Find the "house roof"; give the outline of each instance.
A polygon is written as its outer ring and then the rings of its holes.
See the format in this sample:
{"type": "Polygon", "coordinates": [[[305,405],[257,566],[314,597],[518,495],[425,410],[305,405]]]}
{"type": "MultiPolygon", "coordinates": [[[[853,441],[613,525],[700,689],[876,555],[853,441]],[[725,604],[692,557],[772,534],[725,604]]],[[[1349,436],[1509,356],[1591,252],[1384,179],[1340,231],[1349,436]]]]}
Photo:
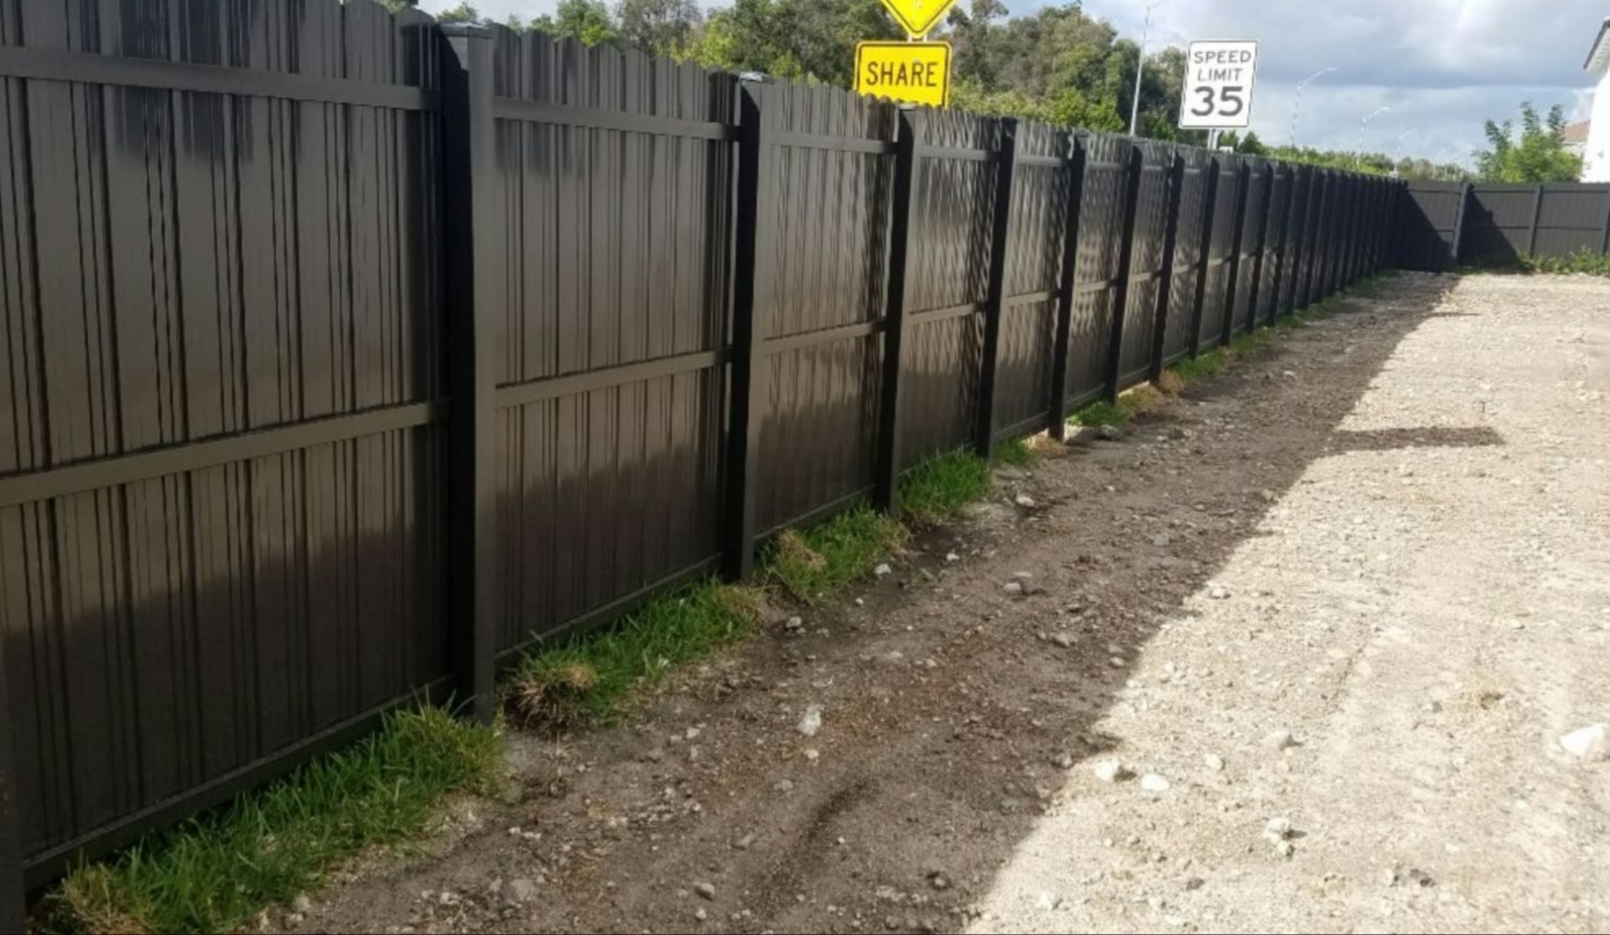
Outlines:
{"type": "Polygon", "coordinates": [[[1596,73],[1604,72],[1610,68],[1610,17],[1606,17],[1584,66],[1585,70],[1596,73]]]}
{"type": "Polygon", "coordinates": [[[1589,137],[1591,122],[1586,120],[1566,125],[1561,132],[1561,140],[1567,144],[1574,143],[1586,143],[1589,137]]]}

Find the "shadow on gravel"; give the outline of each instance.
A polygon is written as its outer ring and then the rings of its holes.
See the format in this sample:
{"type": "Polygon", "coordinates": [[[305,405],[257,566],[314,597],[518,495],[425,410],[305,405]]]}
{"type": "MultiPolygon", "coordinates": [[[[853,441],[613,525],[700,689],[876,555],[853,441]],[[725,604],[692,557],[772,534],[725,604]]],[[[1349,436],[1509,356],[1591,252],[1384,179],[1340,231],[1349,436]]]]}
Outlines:
{"type": "MultiPolygon", "coordinates": [[[[944,931],[961,929],[1057,792],[1118,740],[1092,732],[1128,679],[1127,667],[1184,602],[1204,590],[1313,462],[1340,452],[1504,444],[1489,428],[1430,427],[1361,432],[1340,429],[1402,339],[1434,315],[1454,277],[1401,276],[1366,300],[1344,301],[1338,315],[1372,319],[1347,348],[1301,339],[1315,354],[1299,359],[1281,342],[1203,389],[1221,413],[1230,393],[1246,400],[1246,425],[1288,406],[1303,414],[1274,432],[1227,440],[1198,429],[1185,457],[1160,458],[1134,442],[1099,446],[1042,467],[979,510],[970,528],[925,533],[922,553],[887,579],[850,594],[865,604],[808,613],[805,636],[769,635],[694,674],[650,705],[636,725],[524,750],[527,800],[487,819],[488,828],[446,856],[352,888],[307,923],[323,930],[662,931],[944,931]],[[540,896],[519,905],[485,893],[491,880],[537,879],[540,896]],[[807,703],[826,709],[821,736],[803,737],[795,727],[807,703]],[[418,908],[425,890],[454,892],[451,909],[418,908]],[[1005,590],[1019,567],[1033,574],[1023,599],[1005,590]],[[1034,510],[1013,509],[1009,496],[1019,487],[1040,501],[1034,510]],[[505,832],[510,824],[543,833],[535,845],[505,832]],[[1289,366],[1301,371],[1301,385],[1279,378],[1289,366]]],[[[1173,428],[1166,414],[1135,428],[1142,438],[1173,428]]]]}

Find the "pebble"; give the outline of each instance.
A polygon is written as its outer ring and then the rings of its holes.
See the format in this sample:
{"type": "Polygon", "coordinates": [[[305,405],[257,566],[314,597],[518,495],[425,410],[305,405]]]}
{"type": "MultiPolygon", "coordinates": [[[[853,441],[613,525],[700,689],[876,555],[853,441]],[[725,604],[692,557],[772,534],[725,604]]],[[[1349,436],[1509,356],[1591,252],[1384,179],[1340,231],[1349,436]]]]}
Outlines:
{"type": "Polygon", "coordinates": [[[823,709],[821,705],[813,704],[808,706],[798,725],[798,732],[807,737],[815,737],[822,727],[823,709]]]}
{"type": "Polygon", "coordinates": [[[708,917],[707,911],[701,907],[695,913],[695,919],[700,922],[706,921],[708,917]]]}
{"type": "Polygon", "coordinates": [[[292,910],[296,913],[304,916],[310,913],[313,907],[310,898],[305,895],[298,895],[292,902],[292,910]]]}
{"type": "Polygon", "coordinates": [[[788,619],[785,625],[786,630],[797,631],[804,629],[804,623],[801,617],[795,616],[788,619]]]}
{"type": "Polygon", "coordinates": [[[1022,596],[1024,593],[1024,588],[1022,582],[1014,581],[1006,584],[1003,588],[1006,593],[1013,596],[1022,596]]]}
{"type": "Polygon", "coordinates": [[[1148,774],[1141,779],[1140,786],[1143,791],[1154,794],[1160,794],[1169,790],[1172,786],[1165,777],[1155,774],[1148,774]]]}
{"type": "Polygon", "coordinates": [[[1095,775],[1101,781],[1107,783],[1115,783],[1129,779],[1133,777],[1133,773],[1119,761],[1114,759],[1099,761],[1094,768],[1095,775]]]}
{"type": "Polygon", "coordinates": [[[1225,768],[1225,762],[1222,757],[1211,753],[1204,756],[1204,761],[1209,768],[1216,772],[1222,772],[1225,768]]]}
{"type": "Polygon", "coordinates": [[[1115,426],[1105,424],[1098,427],[1097,431],[1100,438],[1104,440],[1114,441],[1119,439],[1123,436],[1121,430],[1115,426]]]}
{"type": "Polygon", "coordinates": [[[1032,498],[1025,494],[1018,494],[1014,502],[1020,507],[1027,509],[1032,509],[1036,507],[1036,501],[1032,498]]]}
{"type": "Polygon", "coordinates": [[[1610,758],[1610,729],[1603,722],[1584,727],[1567,734],[1560,738],[1559,743],[1564,750],[1581,761],[1602,761],[1610,758]]]}
{"type": "Polygon", "coordinates": [[[1172,540],[1171,537],[1165,534],[1153,537],[1151,541],[1156,547],[1165,547],[1171,544],[1172,540]]]}
{"type": "Polygon", "coordinates": [[[947,876],[942,873],[931,874],[930,883],[933,888],[941,891],[949,889],[951,884],[947,876]]]}
{"type": "Polygon", "coordinates": [[[1064,648],[1070,647],[1076,644],[1077,640],[1073,635],[1063,632],[1059,632],[1050,637],[1051,641],[1064,648]]]}
{"type": "Polygon", "coordinates": [[[1272,841],[1279,841],[1288,839],[1292,835],[1293,828],[1290,820],[1282,817],[1278,817],[1270,820],[1265,826],[1264,835],[1272,841]]]}
{"type": "Polygon", "coordinates": [[[742,838],[734,844],[734,848],[741,851],[746,850],[753,846],[756,839],[756,835],[752,833],[742,838]]]}
{"type": "Polygon", "coordinates": [[[893,570],[891,566],[887,564],[879,564],[874,571],[876,577],[884,577],[892,574],[893,570]]]}
{"type": "Polygon", "coordinates": [[[1062,753],[1052,759],[1052,764],[1056,767],[1064,770],[1071,769],[1074,764],[1074,759],[1069,753],[1062,753]]]}
{"type": "Polygon", "coordinates": [[[1184,883],[1184,888],[1188,891],[1194,891],[1202,889],[1205,885],[1205,880],[1199,877],[1190,877],[1184,883]]]}
{"type": "Polygon", "coordinates": [[[1232,595],[1228,588],[1221,584],[1215,583],[1210,585],[1209,592],[1210,599],[1219,600],[1226,600],[1232,595]]]}
{"type": "Polygon", "coordinates": [[[945,557],[945,561],[948,563],[953,563],[961,561],[961,556],[954,552],[949,552],[945,557]]]}
{"type": "Polygon", "coordinates": [[[1267,745],[1276,751],[1282,751],[1296,747],[1297,743],[1291,731],[1287,729],[1280,729],[1270,733],[1266,739],[1267,745]]]}
{"type": "Polygon", "coordinates": [[[1282,840],[1275,843],[1274,849],[1276,854],[1283,858],[1289,858],[1293,856],[1295,848],[1291,842],[1286,840],[1282,840]]]}
{"type": "Polygon", "coordinates": [[[708,882],[699,882],[694,887],[695,893],[700,897],[708,901],[713,901],[716,897],[716,891],[714,885],[708,882]]]}
{"type": "Polygon", "coordinates": [[[789,779],[783,779],[774,785],[774,791],[785,794],[793,792],[794,784],[789,779]]]}
{"type": "Polygon", "coordinates": [[[521,878],[510,882],[507,887],[511,899],[517,903],[526,903],[532,901],[537,896],[537,886],[531,879],[521,878]]]}

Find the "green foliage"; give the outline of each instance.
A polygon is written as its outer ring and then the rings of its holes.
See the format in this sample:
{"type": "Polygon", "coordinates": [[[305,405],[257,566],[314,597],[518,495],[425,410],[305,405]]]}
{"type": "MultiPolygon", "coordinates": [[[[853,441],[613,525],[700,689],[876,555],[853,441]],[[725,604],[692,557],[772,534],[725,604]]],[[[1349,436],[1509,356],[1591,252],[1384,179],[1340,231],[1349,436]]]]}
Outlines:
{"type": "Polygon", "coordinates": [[[1031,467],[1041,461],[1041,455],[1029,438],[1017,438],[997,444],[993,460],[996,465],[1006,465],[1021,468],[1031,467]]]}
{"type": "Polygon", "coordinates": [[[880,561],[889,558],[907,539],[908,531],[897,521],[866,506],[861,506],[803,531],[788,530],[778,536],[767,548],[762,560],[762,578],[802,603],[814,604],[838,589],[870,573],[880,561]]]}
{"type": "Polygon", "coordinates": [[[624,712],[627,702],[642,689],[658,683],[678,665],[703,656],[747,636],[761,619],[761,597],[750,589],[707,581],[652,600],[617,626],[537,650],[522,659],[511,682],[506,701],[514,716],[526,725],[551,729],[612,722],[624,712]]]}
{"type": "Polygon", "coordinates": [[[650,54],[676,58],[686,56],[703,19],[697,0],[619,0],[615,10],[619,37],[624,43],[650,54]]]}
{"type": "Polygon", "coordinates": [[[1583,274],[1610,278],[1610,255],[1584,249],[1564,257],[1548,257],[1527,255],[1520,257],[1520,266],[1523,271],[1530,273],[1561,274],[1583,274]]]}
{"type": "Polygon", "coordinates": [[[737,72],[758,72],[790,79],[848,87],[852,85],[855,43],[864,40],[903,38],[902,33],[877,0],[737,0],[729,7],[710,10],[704,28],[688,46],[685,56],[706,66],[737,72]]]}
{"type": "Polygon", "coordinates": [[[71,931],[192,933],[237,931],[250,924],[263,909],[315,888],[335,865],[372,845],[404,841],[425,827],[441,794],[456,790],[484,790],[496,780],[501,745],[492,730],[465,723],[435,707],[389,715],[381,730],[345,750],[322,757],[267,788],[241,796],[231,804],[170,831],[147,837],[112,863],[87,865],[72,873],[53,898],[57,923],[71,931]]]}
{"type": "Polygon", "coordinates": [[[1485,131],[1491,149],[1476,155],[1482,181],[1498,183],[1535,183],[1579,180],[1582,170],[1583,158],[1566,150],[1563,137],[1565,122],[1563,108],[1557,105],[1550,110],[1546,118],[1541,117],[1531,102],[1522,102],[1520,110],[1521,123],[1518,138],[1513,120],[1507,120],[1501,125],[1491,120],[1486,122],[1485,131]]]}
{"type": "Polygon", "coordinates": [[[1122,426],[1128,422],[1129,414],[1119,406],[1104,401],[1100,401],[1089,405],[1070,416],[1068,422],[1073,425],[1094,427],[1105,426],[1122,426]]]}
{"type": "Polygon", "coordinates": [[[394,14],[417,7],[419,0],[380,0],[381,4],[394,14]]]}
{"type": "Polygon", "coordinates": [[[589,46],[604,44],[617,44],[620,38],[616,25],[608,9],[601,0],[559,0],[552,15],[544,15],[537,18],[530,24],[532,28],[552,36],[574,38],[589,46]]]}

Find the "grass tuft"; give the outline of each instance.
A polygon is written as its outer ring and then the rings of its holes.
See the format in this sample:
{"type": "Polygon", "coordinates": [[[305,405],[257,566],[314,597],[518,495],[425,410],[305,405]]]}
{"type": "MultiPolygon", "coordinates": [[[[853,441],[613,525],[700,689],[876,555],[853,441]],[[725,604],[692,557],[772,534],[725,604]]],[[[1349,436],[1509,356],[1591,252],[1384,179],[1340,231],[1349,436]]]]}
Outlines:
{"type": "Polygon", "coordinates": [[[972,452],[958,451],[929,459],[910,471],[901,481],[900,500],[902,516],[920,524],[936,523],[956,515],[962,508],[986,496],[991,486],[990,467],[972,452]]]}
{"type": "Polygon", "coordinates": [[[1120,427],[1127,423],[1129,416],[1124,409],[1105,401],[1100,401],[1089,405],[1071,415],[1068,420],[1069,424],[1090,427],[1111,426],[1120,427]]]}
{"type": "Polygon", "coordinates": [[[455,790],[486,791],[496,782],[501,745],[493,730],[468,724],[437,708],[426,707],[389,714],[381,730],[348,748],[313,761],[282,780],[169,831],[147,837],[112,863],[87,865],[72,873],[52,898],[53,924],[69,932],[229,932],[250,924],[265,908],[316,888],[333,867],[370,846],[405,841],[425,828],[441,795],[455,790]]]}
{"type": "Polygon", "coordinates": [[[762,560],[764,580],[777,586],[788,595],[804,604],[815,604],[832,592],[872,572],[879,562],[892,556],[907,540],[909,533],[898,521],[863,505],[803,531],[788,531],[779,536],[768,548],[762,560]]]}
{"type": "Polygon", "coordinates": [[[1581,274],[1604,277],[1610,277],[1610,254],[1602,254],[1595,251],[1584,249],[1564,257],[1548,257],[1524,255],[1518,261],[1522,270],[1528,273],[1561,274],[1581,274]]]}
{"type": "Polygon", "coordinates": [[[1201,354],[1197,358],[1184,360],[1172,366],[1171,371],[1188,386],[1216,376],[1228,369],[1235,361],[1234,355],[1225,348],[1216,348],[1201,354]]]}
{"type": "Polygon", "coordinates": [[[520,663],[506,690],[505,705],[520,725],[537,729],[560,730],[583,725],[614,722],[624,711],[628,700],[640,689],[654,685],[679,664],[698,658],[748,635],[763,617],[763,597],[754,589],[708,582],[684,588],[649,602],[618,626],[528,654],[520,663]]]}
{"type": "Polygon", "coordinates": [[[993,459],[995,464],[1023,468],[1031,467],[1038,463],[1042,457],[1031,438],[1017,438],[997,445],[993,459]]]}

